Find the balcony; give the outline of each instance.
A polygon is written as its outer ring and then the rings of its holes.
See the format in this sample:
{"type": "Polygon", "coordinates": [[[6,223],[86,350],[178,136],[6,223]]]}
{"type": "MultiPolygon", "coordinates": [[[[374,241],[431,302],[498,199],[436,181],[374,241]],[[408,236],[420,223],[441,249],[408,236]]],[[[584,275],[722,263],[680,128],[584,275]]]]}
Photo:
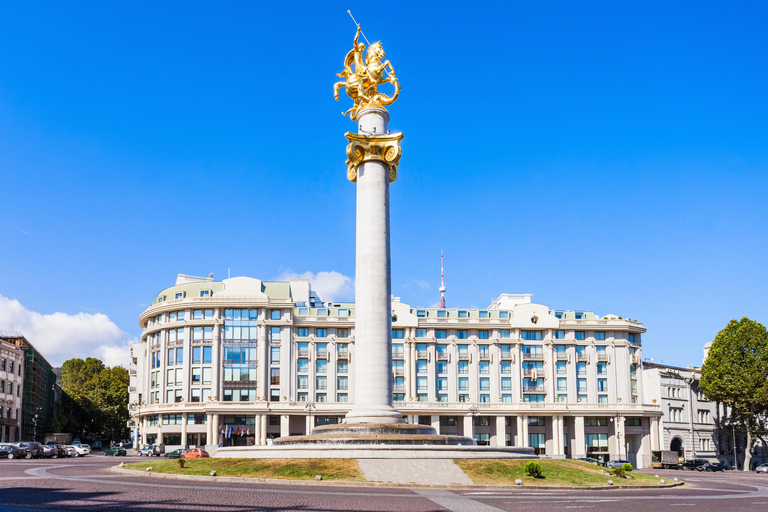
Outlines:
{"type": "Polygon", "coordinates": [[[503,360],[509,360],[513,359],[513,353],[510,351],[506,351],[508,352],[501,352],[500,357],[503,360]]]}
{"type": "Polygon", "coordinates": [[[589,358],[587,354],[585,353],[577,353],[576,356],[576,360],[580,362],[588,362],[589,358]]]}
{"type": "Polygon", "coordinates": [[[557,353],[556,356],[556,360],[559,361],[567,361],[568,359],[568,355],[565,353],[557,353]]]}
{"type": "Polygon", "coordinates": [[[449,358],[449,356],[447,352],[438,352],[437,355],[437,359],[440,360],[448,360],[449,358]]]}
{"type": "Polygon", "coordinates": [[[405,390],[405,385],[397,385],[393,386],[393,391],[404,392],[405,390]]]}
{"type": "Polygon", "coordinates": [[[467,352],[459,352],[458,356],[459,360],[469,360],[470,358],[469,353],[467,352]]]}
{"type": "Polygon", "coordinates": [[[523,353],[522,357],[524,362],[525,361],[544,361],[544,356],[543,354],[535,353],[523,353]]]}
{"type": "Polygon", "coordinates": [[[546,393],[546,386],[523,386],[523,392],[526,393],[546,393]]]}
{"type": "Polygon", "coordinates": [[[609,362],[609,355],[605,353],[598,353],[597,356],[597,361],[600,362],[609,362]]]}
{"type": "Polygon", "coordinates": [[[328,355],[327,350],[318,350],[317,353],[316,357],[319,358],[324,359],[328,357],[328,355]]]}
{"type": "Polygon", "coordinates": [[[305,358],[309,356],[309,350],[307,349],[299,349],[298,352],[298,357],[302,357],[305,358]]]}
{"type": "Polygon", "coordinates": [[[544,376],[544,370],[542,369],[538,369],[534,370],[524,370],[523,373],[523,377],[528,378],[534,378],[534,376],[537,378],[543,378],[544,376]]]}
{"type": "Polygon", "coordinates": [[[345,359],[345,360],[349,358],[349,352],[345,350],[346,351],[338,351],[337,354],[337,359],[345,359]]]}
{"type": "Polygon", "coordinates": [[[425,351],[417,351],[417,358],[427,359],[428,355],[427,351],[423,350],[425,351]]]}
{"type": "Polygon", "coordinates": [[[490,360],[491,358],[491,356],[490,352],[483,352],[479,353],[479,359],[482,360],[490,360]]]}

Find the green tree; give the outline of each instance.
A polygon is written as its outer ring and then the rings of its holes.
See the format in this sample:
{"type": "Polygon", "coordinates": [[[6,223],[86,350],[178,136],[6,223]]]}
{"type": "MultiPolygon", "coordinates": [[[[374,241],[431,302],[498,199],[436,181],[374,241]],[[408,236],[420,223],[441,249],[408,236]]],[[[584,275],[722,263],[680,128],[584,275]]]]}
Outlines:
{"type": "Polygon", "coordinates": [[[129,417],[127,405],[128,401],[129,371],[121,366],[117,366],[110,368],[104,368],[94,379],[90,399],[94,407],[98,411],[101,429],[105,433],[124,432],[129,417]]]}
{"type": "Polygon", "coordinates": [[[768,412],[768,333],[763,325],[745,317],[741,321],[731,320],[725,328],[720,331],[713,342],[703,366],[700,388],[709,400],[720,402],[731,408],[731,420],[736,429],[746,433],[747,439],[745,453],[744,470],[748,472],[755,441],[763,437],[765,417],[768,412]]]}

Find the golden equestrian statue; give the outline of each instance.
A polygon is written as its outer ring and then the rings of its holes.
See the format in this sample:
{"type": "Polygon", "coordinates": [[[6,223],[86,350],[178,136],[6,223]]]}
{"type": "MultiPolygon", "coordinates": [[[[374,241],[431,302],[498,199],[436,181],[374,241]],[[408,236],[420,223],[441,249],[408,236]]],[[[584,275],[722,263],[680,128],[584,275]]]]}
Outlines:
{"type": "Polygon", "coordinates": [[[382,107],[394,103],[398,97],[400,91],[400,87],[393,68],[389,60],[382,61],[385,55],[380,41],[370,44],[365,54],[365,44],[358,41],[362,29],[357,23],[357,32],[354,38],[353,49],[348,52],[344,62],[344,69],[338,76],[346,80],[334,83],[334,98],[338,101],[340,88],[345,86],[348,96],[354,100],[353,106],[342,115],[350,114],[350,119],[355,120],[361,110],[371,107],[382,107]],[[377,86],[384,83],[391,83],[394,87],[394,93],[391,97],[377,91],[377,86]],[[385,79],[384,73],[389,74],[385,79]]]}

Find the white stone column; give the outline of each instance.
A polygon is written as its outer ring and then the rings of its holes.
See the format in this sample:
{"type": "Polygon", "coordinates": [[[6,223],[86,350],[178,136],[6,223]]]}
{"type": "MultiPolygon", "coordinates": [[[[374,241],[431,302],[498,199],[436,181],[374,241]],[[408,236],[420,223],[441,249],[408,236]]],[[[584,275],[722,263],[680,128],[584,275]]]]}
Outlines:
{"type": "Polygon", "coordinates": [[[268,420],[268,416],[266,413],[261,415],[261,422],[260,445],[266,445],[267,437],[268,420]]]}
{"type": "Polygon", "coordinates": [[[263,414],[256,414],[254,422],[254,444],[261,445],[262,443],[261,439],[262,435],[262,421],[263,414]]]}
{"type": "Polygon", "coordinates": [[[529,443],[528,434],[529,433],[528,428],[528,416],[522,416],[522,431],[521,435],[522,439],[521,446],[528,447],[529,443]]]}
{"type": "MultiPolygon", "coordinates": [[[[355,405],[346,416],[346,423],[403,423],[402,415],[392,407],[391,320],[391,278],[389,216],[389,166],[382,161],[370,160],[359,164],[357,168],[356,257],[356,323],[355,405]]],[[[387,134],[388,113],[382,109],[372,108],[361,112],[358,117],[359,134],[387,134]]]]}
{"type": "Polygon", "coordinates": [[[187,436],[187,423],[188,413],[182,413],[181,438],[180,442],[182,447],[186,447],[187,443],[186,434],[187,436]]]}
{"type": "Polygon", "coordinates": [[[660,446],[659,417],[650,417],[650,428],[649,432],[650,436],[650,445],[652,451],[657,451],[661,449],[660,446]]]}
{"type": "Polygon", "coordinates": [[[572,449],[572,456],[575,458],[586,457],[585,431],[584,426],[584,416],[573,416],[574,428],[574,439],[572,449]]]}
{"type": "Polygon", "coordinates": [[[219,414],[213,414],[212,417],[211,435],[208,442],[213,445],[217,446],[222,443],[220,431],[221,427],[219,419],[220,418],[219,414]]]}
{"type": "Polygon", "coordinates": [[[281,415],[280,428],[280,437],[288,437],[290,434],[290,415],[281,415]]]}
{"type": "Polygon", "coordinates": [[[463,419],[464,431],[462,436],[473,438],[473,416],[469,415],[465,415],[463,419]]]}
{"type": "Polygon", "coordinates": [[[440,416],[436,415],[432,415],[431,418],[431,426],[435,429],[438,434],[440,434],[440,416]]]}
{"type": "Polygon", "coordinates": [[[496,416],[496,446],[505,446],[506,432],[506,421],[505,416],[496,416]]]}
{"type": "Polygon", "coordinates": [[[523,417],[519,415],[516,418],[516,429],[514,439],[514,446],[525,446],[523,439],[523,417]]]}

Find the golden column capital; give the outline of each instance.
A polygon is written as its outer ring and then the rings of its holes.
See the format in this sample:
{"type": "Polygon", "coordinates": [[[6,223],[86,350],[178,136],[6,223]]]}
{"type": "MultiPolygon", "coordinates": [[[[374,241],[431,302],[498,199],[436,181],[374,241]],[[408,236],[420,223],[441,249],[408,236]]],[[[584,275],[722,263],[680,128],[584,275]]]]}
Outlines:
{"type": "Polygon", "coordinates": [[[357,168],[359,164],[369,161],[380,161],[389,166],[389,183],[394,182],[397,178],[397,168],[402,152],[399,142],[405,136],[401,133],[376,135],[356,134],[348,131],[345,135],[349,142],[347,146],[347,178],[353,182],[357,182],[357,168]]]}

